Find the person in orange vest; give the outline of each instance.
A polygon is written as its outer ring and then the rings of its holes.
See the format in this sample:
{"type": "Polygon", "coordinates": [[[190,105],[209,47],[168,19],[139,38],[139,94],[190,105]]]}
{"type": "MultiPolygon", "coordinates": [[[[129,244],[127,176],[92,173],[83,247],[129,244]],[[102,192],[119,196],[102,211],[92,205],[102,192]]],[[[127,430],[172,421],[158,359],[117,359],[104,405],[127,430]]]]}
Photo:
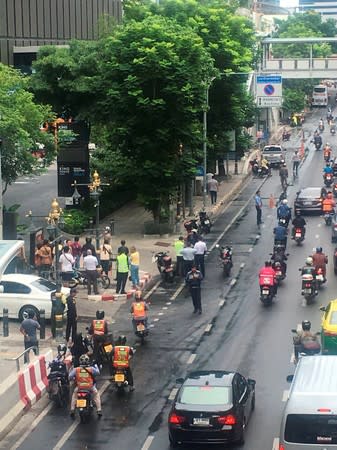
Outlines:
{"type": "Polygon", "coordinates": [[[149,308],[147,304],[142,298],[142,293],[140,290],[135,292],[135,300],[131,305],[130,311],[132,315],[132,321],[134,330],[136,333],[137,326],[137,322],[140,321],[144,321],[144,324],[147,330],[148,326],[148,321],[147,312],[149,308]]]}
{"type": "Polygon", "coordinates": [[[108,330],[108,326],[107,322],[104,318],[105,314],[104,311],[99,311],[99,309],[96,313],[96,319],[93,320],[91,325],[89,329],[89,335],[93,336],[93,356],[94,360],[96,360],[98,364],[101,364],[102,362],[99,355],[99,349],[102,344],[106,342],[107,336],[109,332],[108,330]]]}
{"type": "Polygon", "coordinates": [[[130,390],[130,391],[134,391],[134,382],[129,360],[134,355],[134,351],[132,347],[125,344],[127,340],[125,336],[119,336],[115,345],[113,358],[112,371],[111,375],[113,375],[116,369],[121,369],[125,370],[126,375],[130,390]]]}
{"type": "Polygon", "coordinates": [[[323,201],[322,203],[322,207],[323,213],[333,213],[335,208],[336,204],[333,198],[333,196],[331,192],[328,192],[327,196],[326,197],[323,201]]]}
{"type": "Polygon", "coordinates": [[[80,366],[72,369],[69,375],[69,380],[75,380],[76,386],[73,392],[71,403],[71,407],[70,414],[71,418],[75,418],[75,411],[77,396],[77,392],[83,390],[91,392],[93,400],[96,406],[98,418],[102,416],[101,400],[100,395],[97,389],[96,385],[96,381],[95,377],[101,374],[97,366],[90,366],[90,360],[87,354],[80,356],[79,360],[80,366]]]}

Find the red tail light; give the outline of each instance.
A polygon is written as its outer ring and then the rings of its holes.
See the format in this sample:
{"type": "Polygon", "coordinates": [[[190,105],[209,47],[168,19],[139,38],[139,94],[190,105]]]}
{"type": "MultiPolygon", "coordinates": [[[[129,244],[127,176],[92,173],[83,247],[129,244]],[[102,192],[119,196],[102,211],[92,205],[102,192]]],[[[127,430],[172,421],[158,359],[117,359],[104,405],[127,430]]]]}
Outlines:
{"type": "Polygon", "coordinates": [[[322,269],[320,268],[317,269],[317,274],[322,274],[322,269]]]}
{"type": "Polygon", "coordinates": [[[283,444],[280,444],[279,446],[279,450],[285,450],[285,448],[283,444]]]}
{"type": "Polygon", "coordinates": [[[85,397],[86,395],[86,393],[82,392],[78,392],[77,396],[80,397],[85,397]]]}
{"type": "Polygon", "coordinates": [[[306,283],[305,286],[306,288],[310,288],[311,286],[311,284],[310,283],[306,283]]]}
{"type": "Polygon", "coordinates": [[[221,416],[217,418],[218,423],[220,423],[222,425],[235,425],[237,423],[236,418],[234,415],[228,415],[224,416],[221,416]]]}
{"type": "Polygon", "coordinates": [[[173,413],[169,416],[169,420],[168,420],[170,424],[181,424],[185,422],[186,420],[187,419],[183,416],[180,416],[175,413],[173,413]]]}
{"type": "Polygon", "coordinates": [[[295,232],[297,233],[301,233],[302,232],[301,228],[296,228],[295,232]]]}

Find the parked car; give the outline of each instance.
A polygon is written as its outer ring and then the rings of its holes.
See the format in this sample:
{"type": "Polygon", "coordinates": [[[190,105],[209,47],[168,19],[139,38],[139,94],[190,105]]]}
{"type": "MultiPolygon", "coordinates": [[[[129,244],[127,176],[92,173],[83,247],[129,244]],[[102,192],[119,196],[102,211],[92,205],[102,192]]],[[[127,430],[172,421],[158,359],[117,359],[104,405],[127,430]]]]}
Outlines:
{"type": "Polygon", "coordinates": [[[225,444],[230,443],[243,444],[245,428],[255,406],[255,380],[247,379],[237,372],[221,371],[217,370],[211,371],[193,371],[183,380],[176,380],[183,383],[177,394],[168,417],[169,439],[172,447],[182,444],[225,444]]]}
{"type": "Polygon", "coordinates": [[[337,299],[331,301],[326,307],[322,307],[320,308],[324,313],[322,317],[321,330],[321,342],[322,354],[330,354],[337,355],[337,299]]]}
{"type": "Polygon", "coordinates": [[[262,153],[262,157],[267,160],[271,167],[279,167],[285,160],[285,153],[283,149],[280,145],[273,144],[271,145],[266,145],[263,149],[262,153]]]}
{"type": "MultiPolygon", "coordinates": [[[[39,319],[39,310],[44,308],[46,320],[51,318],[51,292],[56,291],[56,284],[39,276],[22,274],[14,274],[3,274],[0,283],[0,318],[3,314],[3,308],[8,308],[9,318],[22,320],[28,317],[28,311],[33,310],[39,319]]],[[[67,295],[69,294],[69,288],[62,288],[62,292],[67,295]]]]}
{"type": "Polygon", "coordinates": [[[322,206],[321,187],[307,187],[301,189],[298,193],[297,191],[296,197],[294,203],[294,211],[298,210],[302,213],[309,212],[315,212],[322,213],[322,206]]]}

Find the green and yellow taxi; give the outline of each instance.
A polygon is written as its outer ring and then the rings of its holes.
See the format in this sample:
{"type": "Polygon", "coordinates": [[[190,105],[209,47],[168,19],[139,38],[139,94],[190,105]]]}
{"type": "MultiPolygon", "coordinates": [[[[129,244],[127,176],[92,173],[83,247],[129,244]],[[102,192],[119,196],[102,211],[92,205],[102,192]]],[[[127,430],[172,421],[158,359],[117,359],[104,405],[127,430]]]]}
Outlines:
{"type": "Polygon", "coordinates": [[[330,354],[337,355],[337,298],[329,303],[326,307],[319,308],[324,312],[322,319],[321,332],[321,340],[322,354],[330,354]]]}

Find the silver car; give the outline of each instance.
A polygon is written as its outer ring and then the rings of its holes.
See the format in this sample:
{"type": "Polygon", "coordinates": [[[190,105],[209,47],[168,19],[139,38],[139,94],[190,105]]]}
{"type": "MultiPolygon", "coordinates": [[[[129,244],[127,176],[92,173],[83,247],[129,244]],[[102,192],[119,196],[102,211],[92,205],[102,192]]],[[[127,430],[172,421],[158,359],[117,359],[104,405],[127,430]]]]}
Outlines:
{"type": "Polygon", "coordinates": [[[278,167],[285,162],[285,154],[283,149],[280,145],[272,144],[270,145],[266,145],[263,149],[262,153],[262,157],[267,160],[270,165],[271,166],[278,167]]]}

